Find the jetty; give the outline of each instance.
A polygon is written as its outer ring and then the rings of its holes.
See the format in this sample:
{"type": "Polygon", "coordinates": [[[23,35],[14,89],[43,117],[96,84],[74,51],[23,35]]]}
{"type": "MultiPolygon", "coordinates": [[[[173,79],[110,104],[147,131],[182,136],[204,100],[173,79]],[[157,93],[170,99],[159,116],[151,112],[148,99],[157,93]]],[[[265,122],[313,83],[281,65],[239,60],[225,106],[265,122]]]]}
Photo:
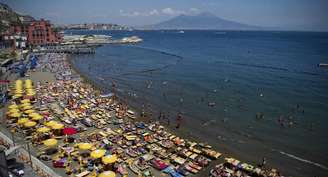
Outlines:
{"type": "Polygon", "coordinates": [[[53,45],[43,46],[37,49],[34,49],[33,52],[38,53],[59,53],[76,54],[94,54],[95,52],[95,48],[101,45],[80,44],[71,44],[69,45],[53,45]]]}

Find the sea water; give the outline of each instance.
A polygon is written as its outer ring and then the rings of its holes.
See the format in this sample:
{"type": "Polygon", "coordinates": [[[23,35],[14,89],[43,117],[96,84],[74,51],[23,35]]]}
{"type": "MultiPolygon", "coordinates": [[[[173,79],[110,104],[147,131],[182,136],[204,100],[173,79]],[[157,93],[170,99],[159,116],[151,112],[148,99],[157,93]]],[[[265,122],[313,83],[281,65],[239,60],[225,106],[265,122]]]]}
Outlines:
{"type": "Polygon", "coordinates": [[[96,54],[73,56],[73,63],[78,70],[103,88],[104,92],[110,92],[113,81],[117,86],[118,94],[131,105],[139,109],[143,109],[157,119],[159,112],[163,112],[170,119],[170,123],[174,128],[177,112],[184,114],[181,127],[189,134],[213,145],[226,156],[231,156],[256,165],[265,156],[269,166],[280,169],[285,175],[300,176],[328,176],[328,68],[319,68],[318,63],[328,63],[328,33],[296,32],[261,32],[217,31],[187,31],[183,32],[164,31],[68,31],[73,34],[104,34],[119,38],[134,35],[141,37],[144,41],[138,44],[128,45],[104,45],[96,50],[96,54]]]}

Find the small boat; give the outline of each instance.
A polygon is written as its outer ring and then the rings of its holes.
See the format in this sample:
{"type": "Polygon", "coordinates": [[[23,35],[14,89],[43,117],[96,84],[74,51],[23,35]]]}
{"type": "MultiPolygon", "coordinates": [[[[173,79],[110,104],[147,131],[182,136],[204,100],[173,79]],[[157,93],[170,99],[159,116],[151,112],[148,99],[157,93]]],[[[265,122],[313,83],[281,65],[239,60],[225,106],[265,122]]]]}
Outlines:
{"type": "Polygon", "coordinates": [[[319,63],[318,66],[321,67],[328,67],[328,63],[319,63]]]}

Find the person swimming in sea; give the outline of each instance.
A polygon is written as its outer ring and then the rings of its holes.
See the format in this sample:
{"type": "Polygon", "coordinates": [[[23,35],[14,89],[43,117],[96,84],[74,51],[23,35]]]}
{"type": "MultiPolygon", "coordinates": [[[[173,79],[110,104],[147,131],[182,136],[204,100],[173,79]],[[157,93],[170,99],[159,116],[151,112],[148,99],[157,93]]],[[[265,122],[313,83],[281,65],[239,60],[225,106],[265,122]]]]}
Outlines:
{"type": "Polygon", "coordinates": [[[256,120],[263,120],[264,118],[264,117],[263,113],[260,112],[256,113],[256,117],[255,115],[256,120]]]}
{"type": "Polygon", "coordinates": [[[182,121],[182,114],[179,112],[177,116],[176,121],[177,125],[176,123],[176,128],[179,129],[182,121]]]}

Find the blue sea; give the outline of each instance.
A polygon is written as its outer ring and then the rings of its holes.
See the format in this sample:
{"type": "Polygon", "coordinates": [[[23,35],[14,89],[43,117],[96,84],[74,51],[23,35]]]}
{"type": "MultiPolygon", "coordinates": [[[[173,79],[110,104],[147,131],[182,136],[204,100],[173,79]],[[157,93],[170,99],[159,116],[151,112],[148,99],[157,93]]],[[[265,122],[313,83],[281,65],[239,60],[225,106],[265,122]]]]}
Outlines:
{"type": "Polygon", "coordinates": [[[182,112],[183,119],[180,131],[209,143],[215,147],[226,156],[231,156],[256,165],[266,156],[268,166],[280,169],[285,176],[310,177],[323,177],[328,175],[328,68],[319,68],[318,63],[328,63],[328,33],[300,32],[194,31],[186,31],[182,32],[173,31],[65,31],[69,34],[105,34],[117,38],[136,35],[144,39],[142,43],[131,45],[105,45],[96,49],[96,54],[73,56],[73,64],[82,73],[102,88],[104,92],[111,92],[112,81],[116,83],[120,97],[138,110],[143,109],[157,120],[159,112],[163,112],[170,119],[169,126],[174,129],[177,112],[182,112]]]}

